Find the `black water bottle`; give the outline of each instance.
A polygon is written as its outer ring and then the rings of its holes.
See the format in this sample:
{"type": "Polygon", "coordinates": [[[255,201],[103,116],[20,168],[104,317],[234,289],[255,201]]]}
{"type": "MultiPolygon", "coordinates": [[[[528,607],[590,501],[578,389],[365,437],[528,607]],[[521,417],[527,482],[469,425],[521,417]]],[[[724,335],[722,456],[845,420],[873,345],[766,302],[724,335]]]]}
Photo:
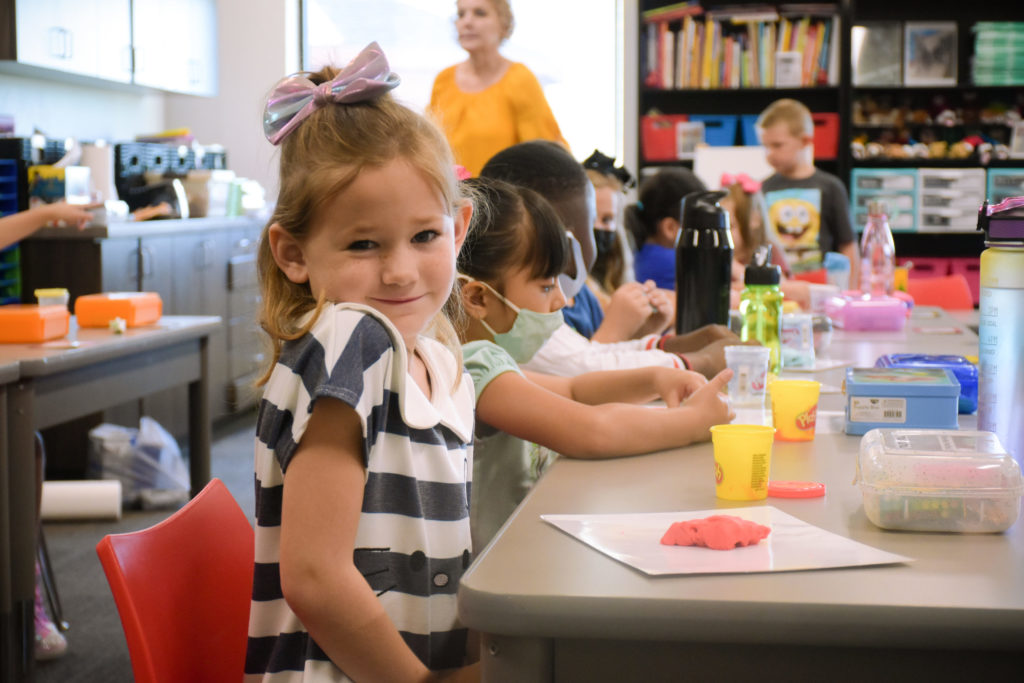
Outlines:
{"type": "Polygon", "coordinates": [[[709,324],[728,325],[733,244],[729,224],[729,214],[717,203],[728,193],[723,191],[697,191],[684,196],[681,208],[681,226],[676,243],[676,334],[683,334],[709,324]]]}

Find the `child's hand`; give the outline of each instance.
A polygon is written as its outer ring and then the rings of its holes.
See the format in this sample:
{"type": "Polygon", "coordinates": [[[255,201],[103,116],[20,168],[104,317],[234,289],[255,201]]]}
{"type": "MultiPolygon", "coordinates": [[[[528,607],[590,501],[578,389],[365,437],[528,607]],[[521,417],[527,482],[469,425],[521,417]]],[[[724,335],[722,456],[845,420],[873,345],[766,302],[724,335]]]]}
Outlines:
{"type": "Polygon", "coordinates": [[[642,284],[635,282],[630,282],[619,287],[612,295],[611,300],[605,313],[605,319],[601,326],[602,336],[595,335],[594,340],[605,342],[623,341],[634,337],[641,327],[655,312],[647,292],[642,284]]]}
{"type": "Polygon", "coordinates": [[[69,204],[63,200],[42,207],[47,226],[52,224],[58,227],[73,226],[79,230],[83,229],[94,217],[89,210],[102,206],[102,204],[76,205],[69,204]]]}
{"type": "Polygon", "coordinates": [[[678,407],[683,400],[692,395],[708,383],[704,376],[698,373],[686,370],[667,368],[657,368],[654,380],[655,389],[668,408],[678,407]]]}
{"type": "Polygon", "coordinates": [[[673,335],[667,338],[664,345],[665,350],[675,353],[686,353],[699,351],[709,345],[722,340],[728,340],[732,343],[740,343],[739,337],[724,325],[710,324],[681,335],[673,335]]]}
{"type": "Polygon", "coordinates": [[[649,316],[639,329],[635,336],[640,337],[650,334],[660,334],[666,330],[674,320],[675,314],[675,307],[674,292],[658,288],[653,281],[648,280],[644,285],[651,311],[649,316]]]}
{"type": "Polygon", "coordinates": [[[702,429],[710,429],[711,426],[728,423],[735,418],[735,413],[727,397],[722,393],[733,373],[730,369],[725,369],[716,375],[705,385],[692,394],[689,398],[684,401],[683,406],[696,410],[702,429]]]}

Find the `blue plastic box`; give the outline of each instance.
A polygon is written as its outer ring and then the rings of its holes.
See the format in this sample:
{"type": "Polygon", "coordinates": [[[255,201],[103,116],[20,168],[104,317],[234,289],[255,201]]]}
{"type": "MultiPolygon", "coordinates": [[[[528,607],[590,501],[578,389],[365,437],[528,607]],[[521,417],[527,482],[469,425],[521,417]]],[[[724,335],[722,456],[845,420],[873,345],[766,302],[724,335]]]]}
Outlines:
{"type": "Polygon", "coordinates": [[[760,144],[758,139],[756,125],[758,119],[760,114],[746,114],[740,116],[741,139],[743,146],[755,146],[760,144]]]}
{"type": "Polygon", "coordinates": [[[738,121],[738,115],[703,115],[691,114],[688,119],[692,122],[699,121],[704,123],[706,143],[710,146],[735,146],[738,121]]]}
{"type": "Polygon", "coordinates": [[[958,411],[962,414],[974,413],[977,408],[978,386],[978,367],[962,356],[954,355],[938,355],[902,353],[883,355],[876,360],[876,367],[898,367],[902,368],[941,367],[950,370],[960,383],[960,393],[958,401],[958,411]]]}
{"type": "Polygon", "coordinates": [[[899,427],[913,428],[958,429],[958,404],[960,385],[954,374],[945,367],[919,368],[847,368],[845,381],[846,405],[846,434],[862,435],[873,428],[899,427]]]}

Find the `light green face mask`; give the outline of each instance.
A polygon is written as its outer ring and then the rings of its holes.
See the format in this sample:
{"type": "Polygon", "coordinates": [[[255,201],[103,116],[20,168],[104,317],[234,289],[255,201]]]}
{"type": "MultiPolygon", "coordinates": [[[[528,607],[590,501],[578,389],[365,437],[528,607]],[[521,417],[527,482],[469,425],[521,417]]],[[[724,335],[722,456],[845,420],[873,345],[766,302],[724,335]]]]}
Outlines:
{"type": "MultiPolygon", "coordinates": [[[[561,310],[548,313],[542,313],[528,309],[522,309],[514,304],[485,282],[480,282],[504,303],[518,314],[511,328],[506,333],[498,333],[482,319],[480,321],[487,331],[492,334],[494,343],[506,350],[517,363],[524,363],[529,361],[551,336],[564,322],[561,310]]],[[[461,276],[468,282],[473,280],[465,276],[461,276]]]]}

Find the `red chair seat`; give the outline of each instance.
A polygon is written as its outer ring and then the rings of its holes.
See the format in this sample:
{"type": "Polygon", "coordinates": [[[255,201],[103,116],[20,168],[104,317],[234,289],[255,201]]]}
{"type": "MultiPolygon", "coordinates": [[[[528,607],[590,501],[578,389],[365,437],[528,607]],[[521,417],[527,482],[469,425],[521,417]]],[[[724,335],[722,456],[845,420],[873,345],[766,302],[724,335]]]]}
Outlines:
{"type": "Polygon", "coordinates": [[[973,309],[974,301],[970,287],[964,275],[958,273],[939,277],[921,278],[910,278],[907,282],[907,292],[914,300],[915,305],[922,306],[935,306],[950,310],[962,310],[973,309]]]}

